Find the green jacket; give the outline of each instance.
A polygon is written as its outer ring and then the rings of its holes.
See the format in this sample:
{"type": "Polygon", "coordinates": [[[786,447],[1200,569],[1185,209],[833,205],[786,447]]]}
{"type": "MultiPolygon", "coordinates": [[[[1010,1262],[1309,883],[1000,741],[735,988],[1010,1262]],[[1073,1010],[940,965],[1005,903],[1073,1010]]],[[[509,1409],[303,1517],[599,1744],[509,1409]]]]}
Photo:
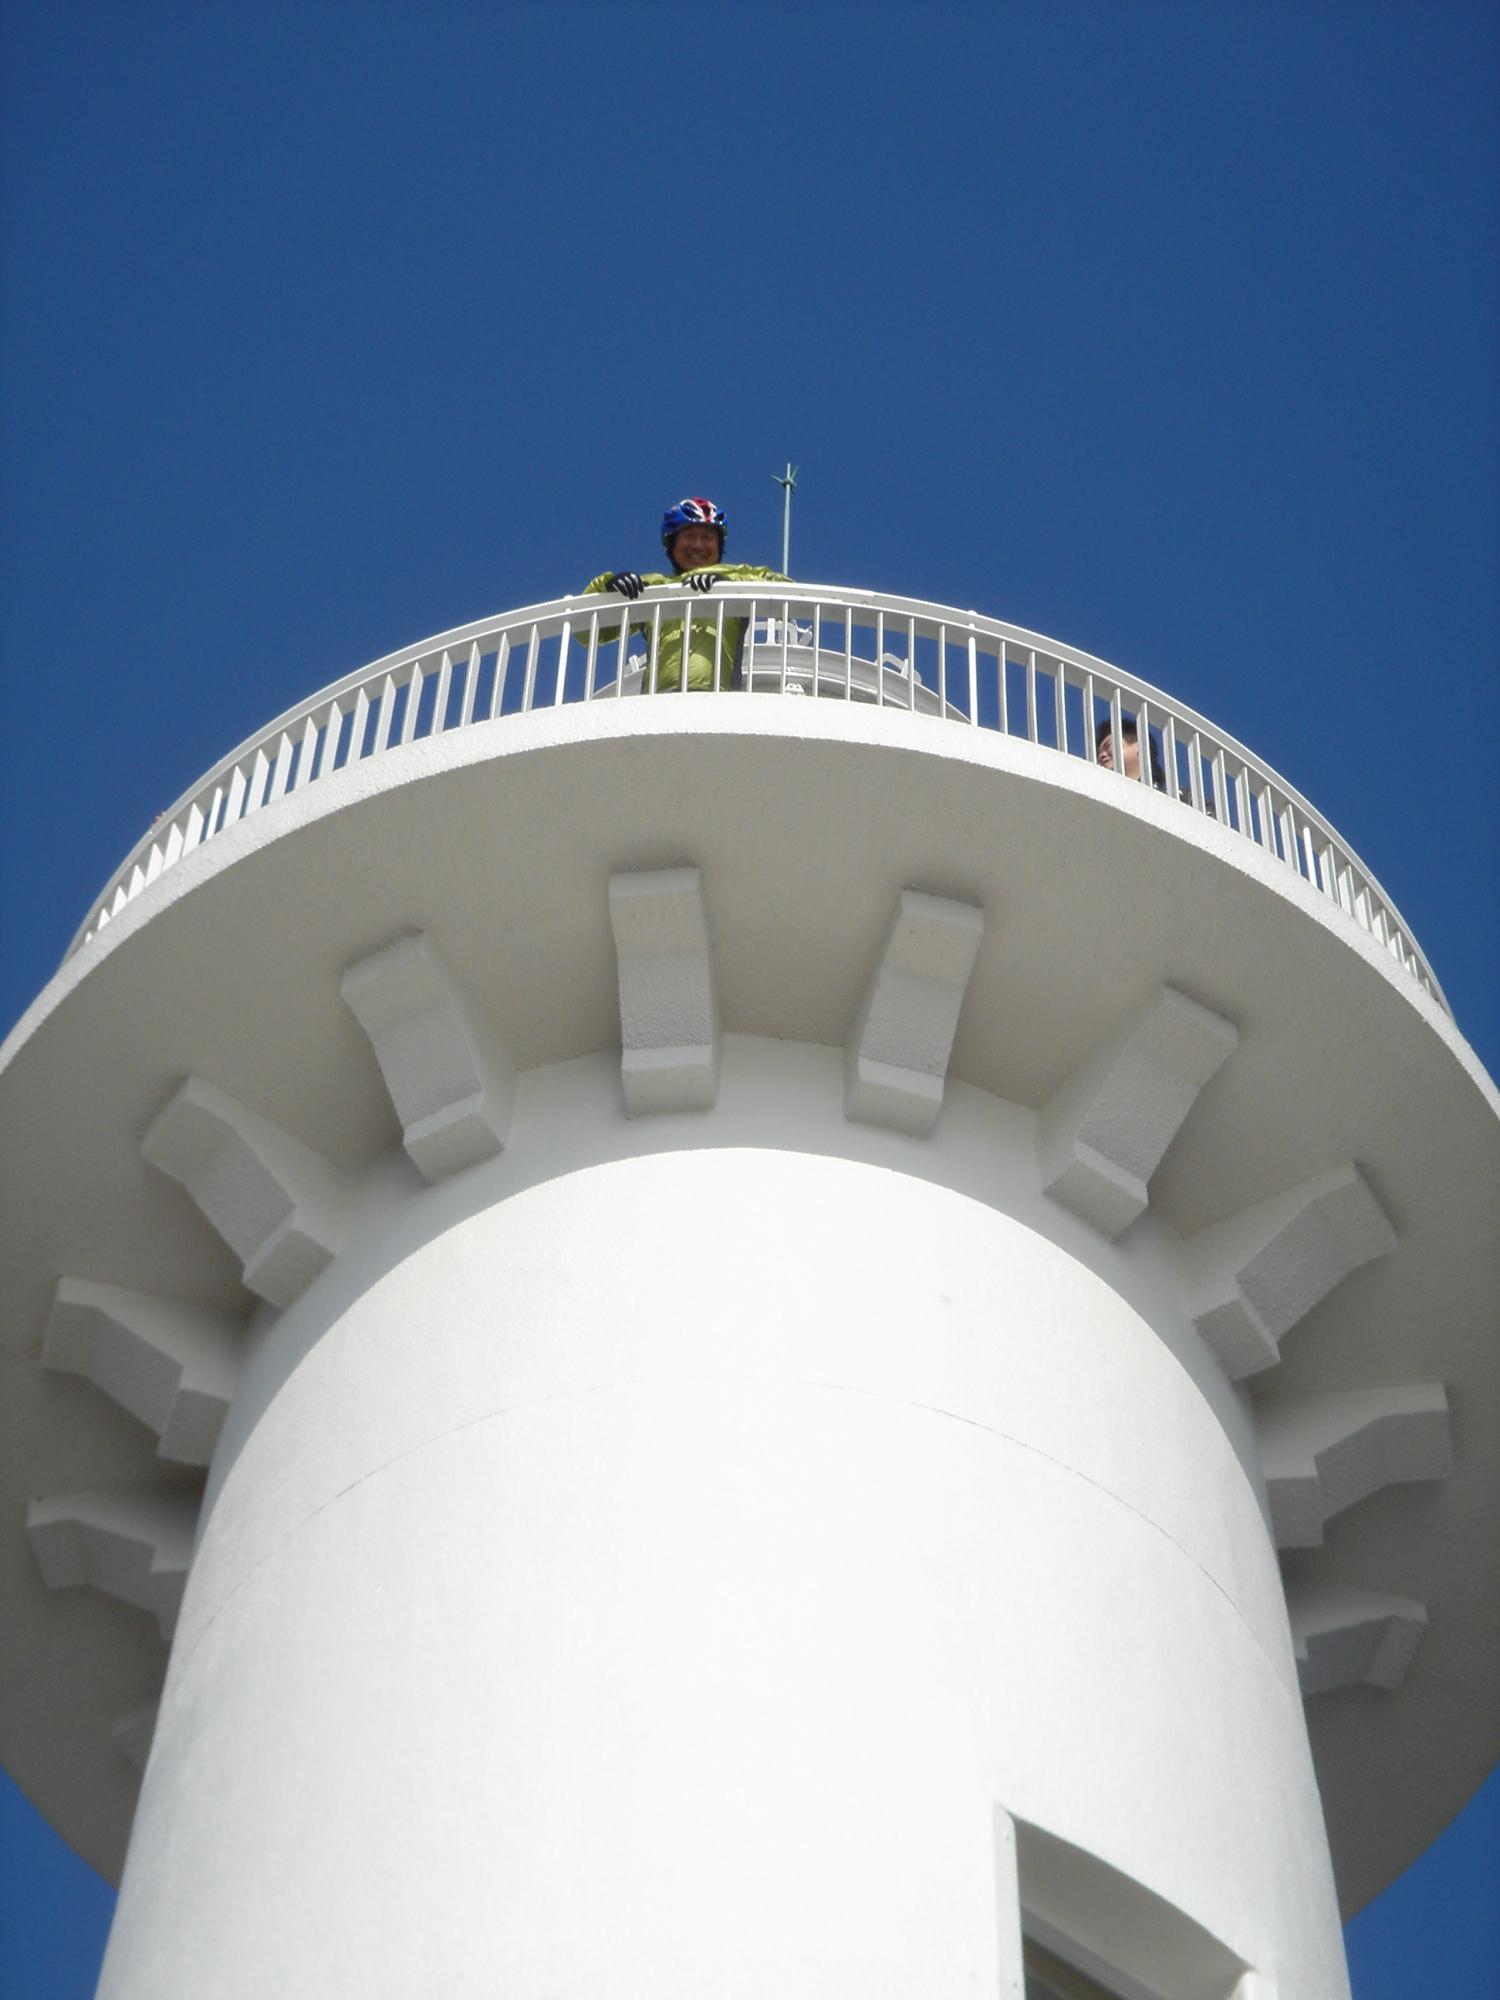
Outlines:
{"type": "MultiPolygon", "coordinates": [[[[683,629],[690,616],[686,685],[689,692],[731,687],[744,627],[745,619],[724,617],[720,641],[720,613],[711,593],[683,592],[683,605],[663,603],[660,615],[658,654],[654,678],[647,682],[657,692],[682,692],[683,629]]],[[[716,563],[700,566],[726,581],[789,581],[781,573],[756,565],[716,563]]],[[[622,622],[620,630],[644,636],[649,647],[655,614],[654,607],[643,616],[636,615],[622,622]]],[[[643,585],[656,586],[683,580],[680,576],[641,572],[643,585]]],[[[612,572],[605,572],[587,584],[583,594],[605,593],[612,572]]],[[[615,642],[618,632],[600,633],[600,646],[615,642]]],[[[588,635],[574,634],[584,644],[588,635]]]]}

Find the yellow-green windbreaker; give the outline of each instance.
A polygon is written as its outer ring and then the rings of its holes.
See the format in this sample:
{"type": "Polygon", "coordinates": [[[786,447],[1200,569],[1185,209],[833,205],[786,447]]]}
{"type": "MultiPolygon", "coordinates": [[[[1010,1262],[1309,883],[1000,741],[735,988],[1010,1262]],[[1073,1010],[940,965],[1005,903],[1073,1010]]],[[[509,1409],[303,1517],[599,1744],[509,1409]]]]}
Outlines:
{"type": "MultiPolygon", "coordinates": [[[[685,610],[691,613],[687,674],[687,691],[703,691],[731,686],[745,620],[725,616],[720,640],[719,612],[711,593],[684,592],[682,609],[676,602],[662,604],[654,689],[665,693],[682,690],[682,657],[685,610]]],[[[788,581],[780,572],[753,565],[716,563],[700,566],[726,581],[788,581]]],[[[655,608],[644,617],[627,620],[631,635],[642,634],[649,648],[655,608]]],[[[676,576],[641,572],[641,581],[646,587],[679,582],[693,571],[676,576]]],[[[604,572],[585,586],[584,594],[604,593],[613,572],[604,572]]],[[[600,633],[600,645],[613,643],[619,632],[600,633]]],[[[573,635],[586,644],[586,632],[573,635]]]]}

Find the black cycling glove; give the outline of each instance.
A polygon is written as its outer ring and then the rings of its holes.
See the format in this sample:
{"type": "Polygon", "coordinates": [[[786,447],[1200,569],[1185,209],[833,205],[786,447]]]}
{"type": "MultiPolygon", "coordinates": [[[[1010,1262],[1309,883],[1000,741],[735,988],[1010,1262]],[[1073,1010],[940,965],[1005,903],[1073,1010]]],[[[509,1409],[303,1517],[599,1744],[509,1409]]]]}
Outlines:
{"type": "Polygon", "coordinates": [[[719,579],[713,571],[700,571],[687,576],[685,580],[687,587],[698,592],[708,592],[719,579]]]}
{"type": "Polygon", "coordinates": [[[639,598],[644,588],[643,580],[640,574],[633,572],[620,572],[610,576],[605,588],[632,600],[639,598]]]}

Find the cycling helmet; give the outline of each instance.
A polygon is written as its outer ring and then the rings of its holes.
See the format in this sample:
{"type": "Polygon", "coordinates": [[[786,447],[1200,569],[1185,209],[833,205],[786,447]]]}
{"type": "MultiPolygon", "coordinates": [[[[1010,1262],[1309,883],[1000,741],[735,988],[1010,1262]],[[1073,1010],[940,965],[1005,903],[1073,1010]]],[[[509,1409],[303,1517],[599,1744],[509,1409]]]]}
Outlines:
{"type": "Polygon", "coordinates": [[[704,524],[713,527],[718,533],[720,556],[723,551],[728,521],[723,512],[712,500],[702,496],[683,498],[663,515],[661,535],[663,545],[670,555],[672,541],[680,530],[690,525],[704,524]]]}

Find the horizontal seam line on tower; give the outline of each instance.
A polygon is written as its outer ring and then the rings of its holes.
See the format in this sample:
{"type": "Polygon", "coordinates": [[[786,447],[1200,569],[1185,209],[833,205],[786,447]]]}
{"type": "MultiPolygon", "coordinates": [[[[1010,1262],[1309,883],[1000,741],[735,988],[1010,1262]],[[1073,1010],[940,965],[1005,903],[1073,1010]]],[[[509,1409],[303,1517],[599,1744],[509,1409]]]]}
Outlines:
{"type": "MultiPolygon", "coordinates": [[[[184,1658],[185,1665],[221,1617],[254,1576],[318,1518],[367,1483],[422,1452],[483,1425],[550,1404],[626,1390],[656,1387],[672,1381],[760,1383],[762,1377],[675,1374],[627,1377],[504,1404],[413,1443],[357,1476],[317,1505],[290,1528],[246,1570],[207,1619],[184,1658]]],[[[866,1398],[961,1424],[1023,1451],[1086,1485],[1151,1529],[1204,1578],[1241,1624],[1279,1687],[1289,1695],[1296,1690],[1281,1674],[1239,1606],[1209,1569],[1151,1516],[1085,1472],[1024,1439],[977,1419],[935,1404],[883,1395],[881,1391],[813,1378],[790,1378],[788,1386],[866,1398]]]]}

